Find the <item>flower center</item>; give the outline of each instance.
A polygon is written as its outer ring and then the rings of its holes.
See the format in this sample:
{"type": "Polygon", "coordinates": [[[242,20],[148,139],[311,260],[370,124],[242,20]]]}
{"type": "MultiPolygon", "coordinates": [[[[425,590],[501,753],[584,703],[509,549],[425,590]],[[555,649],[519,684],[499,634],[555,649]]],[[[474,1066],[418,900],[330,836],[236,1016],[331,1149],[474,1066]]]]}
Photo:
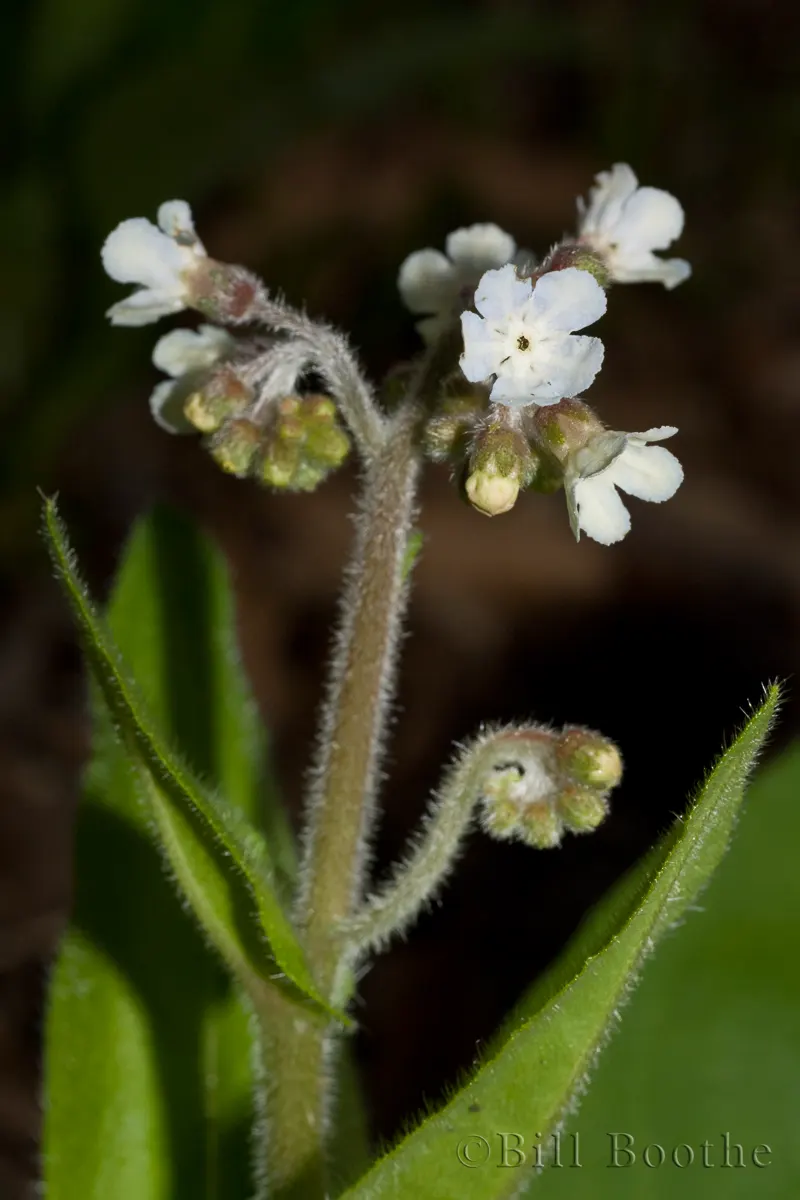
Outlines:
{"type": "Polygon", "coordinates": [[[518,350],[524,352],[530,349],[530,341],[526,335],[522,334],[518,336],[516,343],[518,350]]]}

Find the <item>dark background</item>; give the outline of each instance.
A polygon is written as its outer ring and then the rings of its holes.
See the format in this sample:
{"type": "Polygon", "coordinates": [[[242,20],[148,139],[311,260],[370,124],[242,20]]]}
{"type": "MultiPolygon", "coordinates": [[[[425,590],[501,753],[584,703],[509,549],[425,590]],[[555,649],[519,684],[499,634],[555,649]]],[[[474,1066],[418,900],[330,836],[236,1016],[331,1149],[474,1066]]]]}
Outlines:
{"type": "MultiPolygon", "coordinates": [[[[529,718],[591,724],[620,742],[628,767],[609,822],[595,835],[540,854],[475,836],[440,905],[364,979],[359,1051],[377,1135],[389,1138],[424,1099],[435,1100],[605,887],[646,847],[683,801],[765,678],[794,675],[799,655],[800,547],[800,223],[797,204],[800,35],[795,5],[757,0],[619,0],[333,3],[328,0],[35,0],[6,12],[0,87],[4,90],[0,350],[3,425],[0,507],[0,1195],[15,1198],[34,1169],[42,975],[69,907],[72,817],[89,740],[79,654],[36,536],[38,487],[56,490],[95,592],[104,593],[131,519],[158,497],[184,506],[223,544],[235,574],[245,657],[273,739],[285,792],[296,813],[341,567],[347,550],[353,473],[345,470],[312,496],[277,496],[222,476],[195,442],[168,437],[149,420],[150,352],[157,332],[110,329],[102,313],[123,291],[101,275],[98,247],[114,224],[174,196],[189,198],[210,253],[257,268],[270,284],[349,329],[375,376],[417,348],[412,324],[395,297],[395,272],[404,255],[473,220],[494,220],[540,252],[573,224],[574,201],[612,161],[630,161],[642,181],[674,191],[687,209],[687,230],[677,252],[693,261],[694,278],[671,295],[656,286],[615,289],[603,328],[607,363],[590,395],[611,427],[634,430],[675,423],[687,482],[667,506],[633,504],[633,533],[614,549],[571,540],[561,497],[524,496],[512,514],[489,521],[461,503],[442,469],[430,468],[423,486],[424,551],[417,569],[376,871],[385,870],[414,825],[451,745],[487,719],[529,718]]],[[[790,700],[781,732],[788,739],[798,716],[790,700]]]]}

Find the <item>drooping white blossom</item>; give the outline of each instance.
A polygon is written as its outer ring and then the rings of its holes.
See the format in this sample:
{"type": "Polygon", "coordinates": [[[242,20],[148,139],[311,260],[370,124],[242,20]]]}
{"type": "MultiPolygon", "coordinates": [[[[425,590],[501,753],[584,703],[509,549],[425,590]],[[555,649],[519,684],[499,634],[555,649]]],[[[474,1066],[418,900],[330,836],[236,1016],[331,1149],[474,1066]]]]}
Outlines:
{"type": "Polygon", "coordinates": [[[465,311],[461,318],[465,349],[459,362],[465,377],[472,382],[483,382],[495,375],[490,400],[514,407],[534,404],[549,405],[581,393],[591,384],[603,363],[604,345],[597,337],[575,335],[573,331],[595,322],[606,310],[606,294],[590,273],[573,267],[544,274],[536,283],[518,277],[513,264],[485,272],[475,293],[474,302],[479,314],[465,311]]]}
{"type": "Polygon", "coordinates": [[[614,282],[660,282],[668,289],[672,289],[691,275],[691,265],[683,259],[663,259],[653,252],[666,249],[683,232],[684,210],[676,197],[660,188],[639,187],[637,178],[629,164],[617,163],[609,171],[598,174],[588,202],[578,200],[580,239],[602,257],[614,282]]]}
{"type": "Polygon", "coordinates": [[[500,267],[511,261],[517,251],[513,237],[494,224],[484,223],[458,229],[449,235],[446,241],[446,254],[431,248],[414,252],[402,263],[398,277],[398,286],[403,302],[412,313],[425,315],[416,327],[426,342],[432,341],[453,318],[470,303],[472,295],[481,277],[487,269],[500,267]]]}
{"type": "Polygon", "coordinates": [[[190,298],[189,286],[192,275],[206,256],[206,252],[194,229],[190,208],[186,201],[165,202],[158,210],[158,226],[143,217],[124,220],[106,239],[101,253],[104,270],[116,282],[141,284],[140,288],[110,308],[107,313],[113,325],[136,326],[150,323],[186,308],[190,298]]]}
{"type": "Polygon", "coordinates": [[[617,490],[619,488],[631,495],[650,502],[663,502],[675,494],[683,479],[683,469],[675,455],[663,447],[648,445],[673,436],[678,430],[674,427],[659,427],[640,433],[611,433],[600,435],[576,453],[566,472],[565,487],[570,524],[577,540],[581,530],[600,544],[611,545],[625,537],[631,526],[630,515],[617,490]]]}
{"type": "Polygon", "coordinates": [[[192,432],[194,428],[183,415],[183,404],[192,391],[201,386],[207,371],[219,361],[229,356],[236,342],[225,330],[203,323],[196,332],[188,329],[176,329],[161,337],[154,348],[152,359],[155,366],[172,377],[156,385],[150,397],[150,406],[153,417],[162,428],[171,433],[192,432]]]}

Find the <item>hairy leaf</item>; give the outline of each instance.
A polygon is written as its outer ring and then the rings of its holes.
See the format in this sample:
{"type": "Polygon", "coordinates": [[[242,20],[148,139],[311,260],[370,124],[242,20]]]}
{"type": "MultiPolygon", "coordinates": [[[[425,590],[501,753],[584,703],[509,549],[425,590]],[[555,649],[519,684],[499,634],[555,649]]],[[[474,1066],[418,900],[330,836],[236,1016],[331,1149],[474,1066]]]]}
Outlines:
{"type": "Polygon", "coordinates": [[[246,989],[256,993],[267,981],[288,990],[295,999],[303,998],[318,1010],[326,1009],[317,992],[299,942],[281,904],[264,840],[238,809],[207,788],[167,744],[147,710],[147,706],[129,673],[105,623],[97,614],[78,575],[66,534],[52,501],[46,501],[46,532],[53,560],[73,608],[94,677],[141,786],[152,821],[152,830],[175,879],[213,946],[246,989]]]}
{"type": "Polygon", "coordinates": [[[758,776],[748,797],[749,816],[703,900],[703,913],[668,940],[648,970],[626,1016],[623,1034],[611,1043],[578,1115],[567,1124],[566,1149],[577,1132],[583,1168],[579,1171],[547,1170],[530,1192],[544,1200],[637,1200],[645,1191],[650,1200],[724,1200],[792,1196],[800,1176],[800,1145],[797,1138],[797,1059],[800,1046],[800,964],[789,948],[797,941],[797,914],[800,910],[800,875],[796,869],[796,847],[800,838],[800,747],[794,747],[758,776]],[[663,1147],[665,1166],[649,1169],[642,1153],[651,1144],[650,1161],[657,1164],[663,1147]]]}
{"type": "Polygon", "coordinates": [[[568,954],[566,967],[547,989],[533,988],[467,1084],[440,1111],[436,1112],[379,1161],[346,1196],[356,1200],[429,1195],[441,1200],[480,1200],[517,1194],[524,1181],[514,1169],[513,1137],[504,1159],[501,1133],[523,1130],[541,1133],[543,1142],[562,1122],[616,1022],[620,1005],[625,1001],[657,939],[681,917],[708,880],[726,850],[750,771],[767,735],[779,701],[779,690],[772,686],[762,704],[713,768],[688,814],[677,822],[656,852],[648,856],[639,878],[626,881],[589,925],[581,938],[578,954],[568,954]]]}
{"type": "MultiPolygon", "coordinates": [[[[51,978],[45,1048],[46,1100],[44,1139],[45,1182],[50,1200],[161,1199],[249,1200],[253,1193],[251,1157],[254,1120],[251,1019],[240,995],[179,903],[154,844],[138,786],[99,689],[93,688],[93,754],[78,815],[76,885],[73,917],[51,978]]],[[[256,715],[235,651],[232,601],[222,560],[189,523],[162,509],[139,522],[128,542],[109,607],[109,625],[123,653],[135,662],[149,707],[172,738],[179,734],[186,755],[246,813],[253,817],[270,791],[260,776],[264,750],[256,715]]]]}

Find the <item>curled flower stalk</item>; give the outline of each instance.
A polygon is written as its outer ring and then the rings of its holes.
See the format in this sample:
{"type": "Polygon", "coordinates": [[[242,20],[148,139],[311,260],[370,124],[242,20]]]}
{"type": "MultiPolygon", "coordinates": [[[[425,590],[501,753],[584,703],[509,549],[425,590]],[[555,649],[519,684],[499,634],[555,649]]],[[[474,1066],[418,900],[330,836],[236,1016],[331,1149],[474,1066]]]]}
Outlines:
{"type": "MultiPolygon", "coordinates": [[[[407,564],[419,476],[425,457],[446,464],[471,507],[490,517],[508,512],[524,493],[565,491],[570,528],[608,546],[628,534],[631,519],[616,489],[649,501],[666,501],[679,487],[683,472],[674,454],[655,443],[677,432],[670,426],[635,434],[609,430],[583,397],[604,363],[603,341],[582,331],[604,316],[609,283],[656,279],[671,288],[689,273],[684,264],[656,257],[683,227],[680,204],[657,189],[640,188],[630,168],[616,167],[598,180],[575,236],[557,245],[540,265],[518,251],[514,238],[493,224],[472,225],[449,235],[445,254],[429,249],[410,254],[399,271],[400,297],[415,316],[425,349],[412,363],[399,364],[381,388],[368,381],[347,337],[278,299],[247,268],[212,260],[196,234],[189,206],[178,200],[160,206],[157,226],[140,217],[123,221],[102,247],[103,264],[112,279],[141,286],[108,311],[114,325],[143,325],[189,308],[204,318],[197,330],[175,329],[157,341],[152,360],[166,375],[150,397],[153,416],[169,432],[194,433],[222,470],[278,491],[309,491],[321,485],[354,448],[362,465],[354,549],[347,569],[306,801],[302,860],[292,916],[319,993],[332,1012],[349,1006],[361,960],[410,925],[446,881],[470,826],[542,850],[556,848],[566,832],[589,833],[603,820],[622,771],[619,751],[602,735],[571,726],[560,732],[529,724],[484,733],[459,754],[431,804],[426,820],[388,884],[370,896],[368,869],[408,586],[407,564]]],[[[277,1200],[329,1195],[326,1161],[340,1028],[266,983],[256,1005],[265,1082],[259,1085],[265,1125],[262,1179],[277,1200]]]]}

